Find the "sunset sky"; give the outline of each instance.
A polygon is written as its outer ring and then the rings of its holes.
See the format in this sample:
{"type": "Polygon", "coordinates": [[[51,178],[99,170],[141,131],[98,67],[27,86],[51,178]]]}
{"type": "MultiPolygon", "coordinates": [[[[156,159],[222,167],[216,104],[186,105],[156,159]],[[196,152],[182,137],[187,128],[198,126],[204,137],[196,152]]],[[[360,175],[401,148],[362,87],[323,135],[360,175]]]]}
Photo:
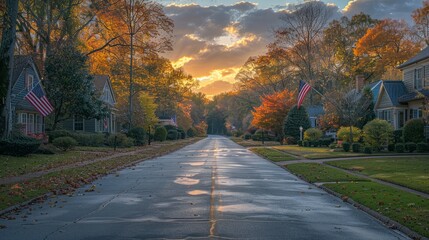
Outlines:
{"type": "MultiPolygon", "coordinates": [[[[266,45],[273,41],[273,30],[282,24],[279,18],[281,11],[286,10],[295,4],[304,3],[300,1],[262,0],[245,1],[223,0],[182,0],[178,1],[158,0],[166,6],[165,12],[175,21],[174,38],[174,50],[164,55],[173,62],[175,67],[182,67],[201,82],[201,86],[221,80],[233,83],[235,76],[241,67],[250,56],[260,55],[266,52],[266,45]]],[[[411,12],[422,5],[421,0],[356,0],[352,1],[342,0],[330,0],[325,2],[327,7],[334,11],[337,18],[343,15],[351,16],[360,12],[365,12],[375,18],[387,18],[404,19],[411,24],[411,12]]]]}

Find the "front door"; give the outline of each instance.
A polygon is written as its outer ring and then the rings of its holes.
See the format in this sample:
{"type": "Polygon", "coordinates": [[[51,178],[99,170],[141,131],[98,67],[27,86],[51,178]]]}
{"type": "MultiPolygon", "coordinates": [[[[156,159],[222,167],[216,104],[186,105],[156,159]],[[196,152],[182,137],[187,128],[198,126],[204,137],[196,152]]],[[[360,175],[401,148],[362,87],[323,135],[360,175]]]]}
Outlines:
{"type": "Polygon", "coordinates": [[[405,115],[406,117],[404,110],[399,110],[398,113],[398,125],[397,127],[398,129],[403,127],[405,123],[405,115]]]}

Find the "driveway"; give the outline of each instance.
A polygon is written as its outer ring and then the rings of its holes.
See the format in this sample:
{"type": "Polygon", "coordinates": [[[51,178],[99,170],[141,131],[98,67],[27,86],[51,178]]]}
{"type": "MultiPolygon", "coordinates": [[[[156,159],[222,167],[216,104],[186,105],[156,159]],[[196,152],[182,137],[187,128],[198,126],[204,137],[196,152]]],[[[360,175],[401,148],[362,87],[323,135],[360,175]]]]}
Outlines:
{"type": "Polygon", "coordinates": [[[95,182],[95,192],[85,192],[91,185],[81,188],[72,196],[61,196],[49,199],[43,203],[34,205],[15,216],[15,220],[0,220],[0,224],[7,228],[0,229],[0,239],[191,239],[360,239],[408,239],[401,234],[389,229],[368,215],[317,188],[301,180],[278,166],[259,157],[224,137],[210,136],[205,139],[171,154],[141,163],[136,166],[105,177],[95,182]]]}

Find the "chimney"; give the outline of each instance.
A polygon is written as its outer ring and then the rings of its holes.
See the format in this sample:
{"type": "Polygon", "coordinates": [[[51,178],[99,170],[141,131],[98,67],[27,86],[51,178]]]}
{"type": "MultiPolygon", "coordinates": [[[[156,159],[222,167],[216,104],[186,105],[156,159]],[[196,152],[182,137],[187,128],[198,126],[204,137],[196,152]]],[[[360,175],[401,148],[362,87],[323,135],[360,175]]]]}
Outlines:
{"type": "Polygon", "coordinates": [[[357,75],[356,78],[356,89],[359,93],[362,90],[365,84],[365,79],[364,75],[357,75]]]}

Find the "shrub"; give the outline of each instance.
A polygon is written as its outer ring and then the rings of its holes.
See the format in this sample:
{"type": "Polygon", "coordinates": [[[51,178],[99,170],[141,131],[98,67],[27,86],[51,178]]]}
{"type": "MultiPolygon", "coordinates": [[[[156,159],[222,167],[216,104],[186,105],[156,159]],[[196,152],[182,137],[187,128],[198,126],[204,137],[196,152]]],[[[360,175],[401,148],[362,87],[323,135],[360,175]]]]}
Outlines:
{"type": "Polygon", "coordinates": [[[72,149],[78,144],[76,140],[71,137],[57,137],[59,138],[55,138],[52,142],[53,145],[58,148],[62,150],[63,151],[71,150],[72,149]]]}
{"type": "Polygon", "coordinates": [[[164,126],[168,133],[169,130],[177,130],[177,127],[173,125],[166,125],[164,126]]]}
{"type": "Polygon", "coordinates": [[[364,139],[366,143],[366,144],[374,148],[378,151],[382,148],[381,147],[386,145],[391,142],[392,142],[393,138],[393,126],[388,122],[384,120],[378,119],[374,119],[366,124],[363,131],[364,133],[364,139]]]}
{"type": "Polygon", "coordinates": [[[120,133],[116,134],[113,134],[108,137],[108,145],[114,148],[116,143],[116,147],[125,148],[132,147],[133,145],[134,139],[128,137],[124,134],[120,133]]]}
{"type": "Polygon", "coordinates": [[[398,129],[400,130],[395,130],[393,133],[393,137],[394,143],[403,143],[404,139],[403,141],[403,129],[398,129]]]}
{"type": "Polygon", "coordinates": [[[136,128],[132,128],[128,133],[127,136],[134,139],[134,145],[138,146],[142,146],[146,144],[146,131],[143,129],[145,128],[137,127],[136,128]]]}
{"type": "Polygon", "coordinates": [[[403,153],[405,148],[404,144],[402,143],[399,143],[395,144],[395,151],[398,153],[403,153]]]}
{"type": "Polygon", "coordinates": [[[405,150],[411,153],[415,151],[417,147],[415,143],[411,142],[407,142],[405,145],[405,150]]]}
{"type": "Polygon", "coordinates": [[[364,153],[369,154],[373,153],[372,152],[372,148],[368,146],[365,146],[364,151],[364,153]]]}
{"type": "Polygon", "coordinates": [[[41,144],[41,142],[35,139],[24,136],[20,136],[18,137],[14,136],[10,138],[3,140],[0,141],[0,154],[14,156],[25,156],[35,152],[39,147],[41,144]]]}
{"type": "Polygon", "coordinates": [[[360,152],[361,144],[359,143],[353,143],[352,146],[352,152],[356,153],[360,152]]]}
{"type": "Polygon", "coordinates": [[[342,145],[343,149],[345,152],[349,152],[350,150],[350,143],[348,142],[343,142],[342,145]]]}
{"type": "Polygon", "coordinates": [[[332,142],[329,146],[330,149],[335,149],[337,146],[337,144],[333,143],[332,142]]]}
{"type": "Polygon", "coordinates": [[[252,134],[250,133],[245,133],[243,136],[244,139],[247,140],[251,139],[252,138],[252,134]]]}
{"type": "Polygon", "coordinates": [[[71,136],[73,138],[77,141],[78,145],[83,146],[90,146],[94,147],[103,146],[105,143],[105,135],[100,133],[72,133],[71,136]]]}
{"type": "Polygon", "coordinates": [[[159,141],[162,142],[166,140],[167,136],[167,131],[165,127],[161,126],[159,127],[157,127],[154,134],[154,139],[155,141],[159,141]]]}
{"type": "Polygon", "coordinates": [[[429,148],[428,144],[424,142],[419,142],[421,143],[418,143],[416,147],[417,147],[417,152],[421,153],[426,152],[429,150],[429,148]]]}
{"type": "Polygon", "coordinates": [[[333,141],[333,139],[328,137],[324,137],[326,138],[321,138],[319,141],[319,145],[323,146],[327,146],[328,147],[333,141]]]}
{"type": "Polygon", "coordinates": [[[425,141],[424,130],[424,124],[425,126],[423,119],[413,119],[408,121],[405,125],[403,129],[403,133],[404,141],[407,142],[416,142],[414,143],[425,141]]]}
{"type": "Polygon", "coordinates": [[[187,131],[187,136],[192,138],[193,137],[197,136],[196,135],[196,130],[195,129],[191,127],[191,129],[190,127],[187,131]]]}
{"type": "Polygon", "coordinates": [[[68,131],[64,130],[53,130],[55,131],[51,131],[47,132],[47,134],[49,138],[49,142],[52,143],[53,140],[60,137],[72,137],[72,133],[68,131]]]}
{"type": "Polygon", "coordinates": [[[184,128],[180,128],[176,131],[178,131],[178,139],[186,139],[186,132],[182,129],[184,128]]]}
{"type": "Polygon", "coordinates": [[[296,145],[297,143],[297,142],[295,138],[291,136],[287,136],[286,138],[285,136],[285,144],[292,145],[296,145]]]}
{"type": "Polygon", "coordinates": [[[303,141],[302,140],[298,140],[297,142],[299,147],[300,145],[302,148],[303,144],[303,141]]]}
{"type": "Polygon", "coordinates": [[[317,141],[322,137],[323,133],[321,130],[314,128],[308,128],[304,133],[304,140],[313,141],[317,141]]]}
{"type": "MultiPolygon", "coordinates": [[[[337,138],[344,141],[348,142],[352,142],[350,138],[350,127],[340,127],[340,128],[337,133],[337,138]]],[[[353,142],[358,142],[360,139],[363,131],[356,127],[352,127],[353,138],[353,142]]]]}
{"type": "Polygon", "coordinates": [[[310,147],[310,142],[308,141],[303,141],[303,146],[306,147],[310,147]]]}
{"type": "Polygon", "coordinates": [[[276,140],[275,136],[267,131],[264,131],[260,129],[256,131],[254,135],[252,135],[252,140],[257,141],[262,141],[262,133],[264,136],[264,141],[274,141],[276,140]]]}
{"type": "Polygon", "coordinates": [[[168,131],[167,136],[167,140],[177,140],[179,136],[179,134],[177,130],[171,129],[169,130],[168,131]]]}
{"type": "Polygon", "coordinates": [[[388,150],[389,152],[393,152],[395,149],[395,144],[388,144],[388,150]]]}

